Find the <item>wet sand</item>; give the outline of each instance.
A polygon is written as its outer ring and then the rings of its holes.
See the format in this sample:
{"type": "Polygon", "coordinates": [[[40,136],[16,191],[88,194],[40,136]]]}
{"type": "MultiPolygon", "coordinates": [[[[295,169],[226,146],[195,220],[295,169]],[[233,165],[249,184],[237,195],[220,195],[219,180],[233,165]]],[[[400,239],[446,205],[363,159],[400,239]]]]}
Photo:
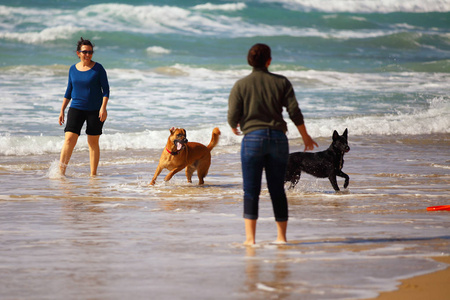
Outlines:
{"type": "Polygon", "coordinates": [[[430,300],[442,300],[450,298],[450,256],[444,256],[442,257],[434,257],[435,260],[449,264],[449,265],[446,269],[432,273],[414,277],[409,279],[401,280],[401,283],[397,290],[390,292],[382,292],[378,297],[370,299],[383,300],[421,300],[425,299],[430,300]]]}
{"type": "MultiPolygon", "coordinates": [[[[290,216],[288,228],[288,245],[273,245],[276,229],[267,188],[263,185],[257,231],[257,246],[243,247],[244,233],[242,214],[242,182],[238,150],[239,146],[220,146],[214,150],[210,172],[203,185],[187,184],[183,171],[166,184],[161,176],[154,187],[148,186],[162,150],[103,151],[98,178],[89,178],[88,151],[75,152],[66,179],[51,178],[48,168],[59,155],[13,156],[2,157],[0,163],[2,186],[0,197],[0,288],[2,300],[31,299],[181,299],[374,299],[380,292],[398,290],[399,279],[425,274],[440,276],[448,263],[430,259],[450,256],[449,212],[428,212],[425,207],[447,203],[450,178],[448,164],[448,139],[446,135],[416,137],[351,137],[351,150],[345,158],[344,171],[350,175],[350,190],[335,194],[328,180],[303,176],[298,186],[288,193],[290,216]]],[[[301,142],[293,141],[291,151],[302,150],[301,142]]],[[[323,148],[329,144],[328,139],[318,141],[323,148]]],[[[344,180],[338,179],[340,187],[344,180]]]]}

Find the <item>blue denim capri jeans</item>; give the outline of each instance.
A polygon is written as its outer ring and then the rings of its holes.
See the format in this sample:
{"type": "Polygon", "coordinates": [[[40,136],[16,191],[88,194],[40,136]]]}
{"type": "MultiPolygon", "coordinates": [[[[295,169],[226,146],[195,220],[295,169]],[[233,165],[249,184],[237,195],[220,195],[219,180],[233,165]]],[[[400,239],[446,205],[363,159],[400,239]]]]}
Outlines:
{"type": "Polygon", "coordinates": [[[243,176],[244,202],[244,218],[254,220],[258,219],[259,201],[261,186],[262,173],[265,169],[267,184],[271,199],[276,222],[283,222],[288,220],[288,206],[284,186],[284,180],[289,154],[288,139],[283,131],[268,129],[263,129],[250,132],[243,138],[241,146],[241,160],[243,176]]]}

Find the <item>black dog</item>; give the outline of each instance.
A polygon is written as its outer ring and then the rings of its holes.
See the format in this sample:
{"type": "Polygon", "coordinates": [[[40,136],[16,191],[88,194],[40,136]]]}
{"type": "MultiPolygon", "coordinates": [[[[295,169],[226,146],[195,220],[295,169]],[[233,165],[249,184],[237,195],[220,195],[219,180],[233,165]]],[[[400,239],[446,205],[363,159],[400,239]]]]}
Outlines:
{"type": "Polygon", "coordinates": [[[349,185],[349,176],[342,171],[344,162],[343,158],[344,154],[350,150],[347,139],[348,132],[346,128],[342,136],[340,136],[335,129],[333,136],[333,142],[327,150],[315,153],[297,152],[290,154],[285,178],[285,182],[291,181],[290,190],[299,182],[302,171],[320,178],[326,178],[328,177],[335,191],[340,191],[336,179],[336,175],[345,178],[344,189],[349,185]]]}

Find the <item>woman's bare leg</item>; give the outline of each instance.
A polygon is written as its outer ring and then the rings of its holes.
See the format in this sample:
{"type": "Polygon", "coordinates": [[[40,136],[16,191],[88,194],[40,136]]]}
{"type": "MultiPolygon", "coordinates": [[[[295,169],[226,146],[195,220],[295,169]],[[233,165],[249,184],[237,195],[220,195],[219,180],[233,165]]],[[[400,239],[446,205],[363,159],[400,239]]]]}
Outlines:
{"type": "Polygon", "coordinates": [[[66,169],[69,162],[75,146],[76,146],[78,138],[78,134],[71,132],[66,132],[65,135],[65,140],[61,151],[60,160],[60,171],[61,175],[65,175],[66,169]]]}
{"type": "Polygon", "coordinates": [[[249,219],[245,218],[245,224],[246,240],[244,243],[244,245],[248,245],[247,246],[256,244],[255,243],[255,239],[256,229],[257,220],[249,219]]]}
{"type": "Polygon", "coordinates": [[[100,152],[99,141],[100,135],[88,135],[88,141],[90,157],[90,162],[91,176],[96,176],[97,174],[97,170],[99,162],[100,156],[100,152]]]}
{"type": "Polygon", "coordinates": [[[275,242],[276,243],[287,243],[286,235],[287,229],[287,221],[283,221],[285,222],[276,222],[277,228],[277,238],[275,242]]]}

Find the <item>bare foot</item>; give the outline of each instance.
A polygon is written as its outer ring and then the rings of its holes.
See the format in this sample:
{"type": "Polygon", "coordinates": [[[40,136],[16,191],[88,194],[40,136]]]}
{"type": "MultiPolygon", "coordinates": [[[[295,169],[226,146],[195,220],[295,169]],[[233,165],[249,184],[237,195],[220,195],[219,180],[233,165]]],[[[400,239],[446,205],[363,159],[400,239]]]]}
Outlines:
{"type": "Polygon", "coordinates": [[[66,172],[67,164],[60,163],[59,167],[60,171],[60,175],[64,177],[66,172]]]}
{"type": "Polygon", "coordinates": [[[255,241],[253,240],[247,240],[242,244],[245,246],[250,246],[255,245],[255,241]]]}
{"type": "Polygon", "coordinates": [[[286,245],[287,243],[287,241],[285,240],[277,240],[273,242],[270,244],[279,245],[286,245]]]}

